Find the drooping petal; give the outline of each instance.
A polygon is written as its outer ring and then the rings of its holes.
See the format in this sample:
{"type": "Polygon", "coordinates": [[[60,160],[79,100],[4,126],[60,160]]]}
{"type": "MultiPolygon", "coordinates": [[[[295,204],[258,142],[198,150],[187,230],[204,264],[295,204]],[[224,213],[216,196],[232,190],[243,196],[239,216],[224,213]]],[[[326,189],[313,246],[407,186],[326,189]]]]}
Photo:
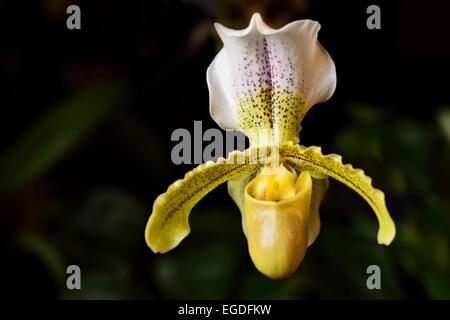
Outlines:
{"type": "Polygon", "coordinates": [[[340,156],[335,154],[323,155],[320,148],[314,146],[307,148],[299,145],[289,144],[280,145],[280,155],[285,159],[286,163],[294,167],[299,170],[307,170],[311,172],[312,176],[316,175],[322,177],[325,175],[329,176],[345,184],[354,190],[364,198],[374,211],[377,217],[379,222],[378,243],[388,245],[393,241],[396,232],[395,225],[386,207],[384,193],[380,190],[373,188],[371,182],[371,178],[365,175],[363,170],[359,169],[354,169],[351,164],[344,165],[340,156]]]}
{"type": "Polygon", "coordinates": [[[329,183],[328,178],[329,177],[319,178],[321,179],[312,178],[312,191],[310,207],[310,215],[308,225],[308,248],[315,241],[318,236],[320,232],[320,225],[321,227],[319,211],[320,204],[328,188],[329,183]]]}
{"type": "Polygon", "coordinates": [[[247,229],[247,239],[250,256],[255,266],[260,272],[273,279],[280,279],[287,278],[295,272],[303,259],[306,252],[308,241],[308,225],[312,184],[311,178],[308,171],[304,171],[293,184],[285,182],[295,190],[295,196],[277,201],[270,201],[260,200],[261,192],[260,184],[265,182],[257,177],[248,184],[245,191],[245,218],[247,229]]]}
{"type": "Polygon", "coordinates": [[[210,95],[210,110],[212,118],[224,129],[235,129],[245,132],[253,145],[269,143],[273,140],[282,143],[288,141],[299,142],[298,135],[301,128],[301,120],[312,105],[326,100],[333,94],[336,84],[336,74],[334,62],[317,40],[320,23],[310,20],[295,21],[279,29],[272,29],[266,25],[259,14],[254,14],[248,27],[243,30],[233,30],[216,23],[216,29],[224,45],[207,70],[207,79],[210,95]],[[266,138],[268,130],[270,139],[266,138]],[[264,132],[260,138],[260,130],[264,132]]]}
{"type": "Polygon", "coordinates": [[[250,175],[262,165],[260,159],[255,158],[256,148],[246,150],[244,154],[238,151],[231,152],[227,159],[221,158],[215,163],[211,161],[201,165],[186,174],[184,178],[177,181],[172,184],[165,193],[161,194],[155,201],[153,207],[153,211],[147,224],[145,232],[145,238],[148,245],[155,253],[159,252],[164,253],[174,248],[189,234],[190,230],[188,220],[189,214],[194,205],[204,196],[220,184],[230,179],[242,177],[246,175],[250,175]]]}

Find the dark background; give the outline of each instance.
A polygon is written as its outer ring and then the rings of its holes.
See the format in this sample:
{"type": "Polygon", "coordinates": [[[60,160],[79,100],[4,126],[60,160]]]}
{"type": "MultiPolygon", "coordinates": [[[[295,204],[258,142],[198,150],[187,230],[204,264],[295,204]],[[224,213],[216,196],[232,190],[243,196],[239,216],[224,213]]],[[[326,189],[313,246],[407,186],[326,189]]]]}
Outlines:
{"type": "Polygon", "coordinates": [[[185,0],[119,1],[4,1],[0,2],[0,104],[0,291],[7,297],[88,299],[179,298],[359,299],[450,298],[449,212],[450,162],[450,139],[449,74],[450,51],[448,15],[450,8],[446,1],[369,1],[298,0],[294,1],[185,0]],[[321,207],[322,230],[296,274],[290,279],[279,281],[269,280],[257,272],[248,255],[245,237],[241,231],[239,211],[228,195],[225,183],[210,193],[193,209],[190,217],[191,233],[176,249],[164,255],[155,255],[145,246],[144,229],[155,198],[194,165],[173,165],[170,154],[175,142],[170,141],[171,132],[179,127],[193,131],[194,120],[203,120],[203,129],[218,128],[209,115],[206,69],[222,45],[213,27],[215,21],[234,28],[245,28],[253,12],[259,12],[271,27],[280,27],[293,20],[307,18],[317,20],[323,25],[318,38],[336,63],[338,81],[336,92],[330,100],[311,109],[302,123],[301,144],[322,146],[324,153],[340,153],[345,161],[363,169],[374,179],[374,185],[385,192],[388,207],[397,225],[397,237],[389,248],[376,243],[377,221],[369,206],[351,190],[333,180],[321,207]],[[71,264],[80,265],[82,272],[82,290],[66,290],[66,267],[71,264]],[[366,268],[372,264],[380,265],[382,274],[382,290],[368,290],[366,268]],[[371,3],[381,6],[382,30],[368,30],[366,9],[371,3]],[[81,7],[81,30],[67,30],[66,9],[72,3],[81,7]]]}

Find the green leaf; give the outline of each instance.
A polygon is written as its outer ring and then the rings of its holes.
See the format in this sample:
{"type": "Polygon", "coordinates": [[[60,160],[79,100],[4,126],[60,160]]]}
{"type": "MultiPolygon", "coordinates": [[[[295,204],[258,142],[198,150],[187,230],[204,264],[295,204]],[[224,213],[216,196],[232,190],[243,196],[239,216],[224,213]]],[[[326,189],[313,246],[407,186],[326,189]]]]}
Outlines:
{"type": "Polygon", "coordinates": [[[119,81],[104,81],[90,85],[76,92],[40,118],[37,122],[32,125],[9,151],[2,155],[0,159],[0,192],[11,192],[24,187],[40,178],[53,166],[59,161],[81,140],[87,136],[92,129],[100,124],[123,97],[127,87],[119,81]]]}

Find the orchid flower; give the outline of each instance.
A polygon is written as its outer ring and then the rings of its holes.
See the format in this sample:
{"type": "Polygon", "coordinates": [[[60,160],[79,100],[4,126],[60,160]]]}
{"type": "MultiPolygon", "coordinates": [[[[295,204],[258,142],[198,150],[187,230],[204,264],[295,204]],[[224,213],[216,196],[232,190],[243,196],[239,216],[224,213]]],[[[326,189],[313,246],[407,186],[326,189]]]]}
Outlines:
{"type": "Polygon", "coordinates": [[[378,244],[390,245],[395,235],[395,226],[386,207],[384,193],[371,185],[371,178],[365,175],[364,171],[342,163],[341,156],[335,154],[323,155],[319,146],[306,147],[299,144],[299,134],[303,117],[313,105],[325,101],[331,97],[336,88],[336,74],[334,62],[317,40],[320,23],[310,20],[295,21],[279,29],[273,29],[266,25],[259,14],[254,14],[248,27],[242,30],[229,29],[220,24],[214,24],[224,46],[207,69],[207,80],[210,96],[210,114],[222,129],[243,131],[250,140],[250,148],[242,152],[236,150],[230,153],[227,159],[219,158],[217,162],[209,161],[188,172],[183,179],[177,181],[156,199],[145,232],[145,238],[148,245],[154,252],[164,253],[176,247],[190,232],[188,219],[191,209],[202,197],[222,183],[228,181],[228,192],[241,211],[243,230],[247,239],[249,253],[254,264],[260,272],[273,279],[287,278],[295,272],[303,259],[307,249],[316,239],[320,230],[319,206],[328,187],[328,177],[332,177],[348,186],[364,198],[374,211],[379,222],[378,244]]]}

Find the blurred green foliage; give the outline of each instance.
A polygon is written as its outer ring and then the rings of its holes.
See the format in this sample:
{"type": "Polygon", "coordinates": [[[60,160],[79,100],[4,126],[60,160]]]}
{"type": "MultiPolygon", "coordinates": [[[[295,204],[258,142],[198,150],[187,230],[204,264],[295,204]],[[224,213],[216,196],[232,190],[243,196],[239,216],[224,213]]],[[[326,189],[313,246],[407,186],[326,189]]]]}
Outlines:
{"type": "Polygon", "coordinates": [[[125,83],[108,81],[91,84],[75,93],[67,99],[36,121],[35,125],[30,128],[0,160],[0,191],[14,191],[32,182],[47,172],[47,170],[71,150],[77,144],[110,113],[111,109],[116,106],[126,91],[125,83]]]}

